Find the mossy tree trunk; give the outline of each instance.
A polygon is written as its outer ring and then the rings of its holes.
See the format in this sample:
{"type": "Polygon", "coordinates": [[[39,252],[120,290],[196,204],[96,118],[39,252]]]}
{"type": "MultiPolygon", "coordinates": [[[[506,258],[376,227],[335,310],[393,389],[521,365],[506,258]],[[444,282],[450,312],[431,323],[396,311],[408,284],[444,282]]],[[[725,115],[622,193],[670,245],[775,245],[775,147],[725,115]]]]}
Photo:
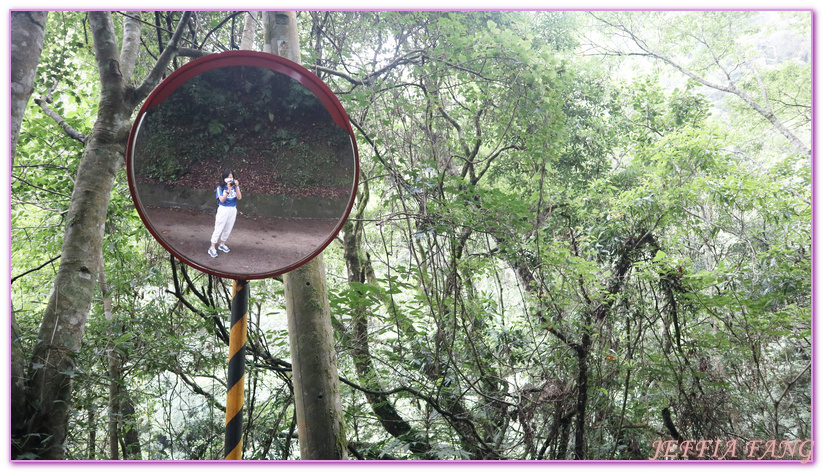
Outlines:
{"type": "MultiPolygon", "coordinates": [[[[27,105],[33,90],[37,67],[41,56],[45,33],[45,29],[48,12],[42,11],[33,12],[13,11],[10,20],[10,66],[11,148],[11,164],[13,164],[22,121],[27,105]]],[[[25,356],[18,340],[20,335],[15,316],[12,311],[11,316],[11,420],[12,427],[22,424],[25,405],[25,356]]]]}
{"type": "Polygon", "coordinates": [[[40,59],[45,36],[45,30],[48,11],[12,11],[10,15],[10,55],[11,66],[10,71],[11,147],[11,157],[13,162],[22,121],[28,102],[33,92],[35,76],[40,59]]]}
{"type": "Polygon", "coordinates": [[[331,325],[324,264],[321,255],[284,276],[287,313],[293,377],[301,459],[308,460],[327,460],[346,459],[347,455],[333,336],[331,325]]]}
{"type": "MultiPolygon", "coordinates": [[[[386,432],[406,443],[411,452],[422,455],[423,459],[434,459],[428,439],[401,416],[387,395],[378,392],[383,390],[379,377],[373,364],[370,349],[370,335],[368,327],[368,312],[366,304],[352,307],[352,329],[350,333],[343,333],[350,346],[354,365],[360,384],[372,392],[365,393],[365,397],[386,432]]],[[[367,254],[362,250],[363,228],[363,215],[369,198],[368,185],[364,183],[358,197],[357,209],[354,220],[350,219],[343,225],[344,257],[348,271],[348,280],[357,291],[357,284],[373,283],[375,278],[373,267],[367,254]]]]}
{"type": "MultiPolygon", "coordinates": [[[[101,250],[109,201],[117,173],[123,166],[132,113],[158,83],[171,59],[176,53],[177,43],[191,14],[184,12],[177,30],[151,72],[139,87],[130,86],[133,67],[129,62],[137,58],[132,49],[139,46],[139,28],[126,24],[122,52],[119,48],[111,12],[95,11],[88,13],[101,89],[98,113],[92,132],[85,141],[85,151],[80,163],[71,200],[64,232],[60,266],[55,279],[53,290],[43,316],[36,345],[29,366],[28,382],[25,388],[26,410],[22,424],[12,429],[23,433],[13,438],[17,448],[13,452],[13,458],[64,459],[72,397],[72,377],[75,372],[74,354],[79,352],[88,315],[102,265],[101,250]]],[[[126,23],[136,20],[126,17],[126,23]]]]}
{"type": "MultiPolygon", "coordinates": [[[[319,253],[315,258],[284,276],[285,293],[295,393],[295,406],[298,424],[301,460],[335,460],[347,458],[347,444],[345,436],[334,345],[323,256],[319,253]]],[[[295,12],[263,12],[264,38],[264,51],[279,55],[296,63],[301,63],[298,35],[295,12]]]]}

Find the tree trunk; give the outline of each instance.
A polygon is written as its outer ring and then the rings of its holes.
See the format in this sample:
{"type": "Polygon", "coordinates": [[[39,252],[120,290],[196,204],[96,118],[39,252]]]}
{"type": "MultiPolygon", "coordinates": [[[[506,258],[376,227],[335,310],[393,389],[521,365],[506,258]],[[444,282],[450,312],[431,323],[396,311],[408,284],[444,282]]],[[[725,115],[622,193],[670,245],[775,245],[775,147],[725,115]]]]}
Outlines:
{"type": "MultiPolygon", "coordinates": [[[[116,174],[124,163],[125,138],[128,131],[128,115],[113,113],[112,120],[101,124],[99,119],[80,164],[68,214],[61,254],[61,262],[50,299],[43,318],[31,364],[32,374],[28,394],[29,404],[36,408],[29,418],[29,433],[40,435],[36,449],[42,449],[39,455],[41,459],[63,459],[71,397],[71,377],[74,373],[74,354],[79,352],[87,317],[93,296],[100,264],[99,260],[108,205],[116,174]]],[[[100,114],[107,108],[104,100],[100,114]]]]}
{"type": "Polygon", "coordinates": [[[124,426],[122,434],[123,438],[123,460],[141,460],[142,452],[139,439],[139,430],[137,426],[137,417],[134,405],[134,401],[125,389],[121,392],[121,412],[124,426]]]}
{"type": "MultiPolygon", "coordinates": [[[[122,88],[116,87],[118,74],[116,62],[103,65],[101,77],[103,87],[98,118],[81,161],[68,213],[61,254],[61,262],[50,299],[41,324],[31,366],[33,372],[28,391],[29,404],[35,408],[28,420],[28,432],[37,436],[33,446],[41,459],[63,459],[71,397],[71,377],[74,372],[74,353],[79,352],[84,329],[98,275],[104,226],[111,193],[116,175],[124,163],[125,140],[128,134],[129,116],[123,109],[122,88]]],[[[101,47],[101,43],[114,42],[114,27],[108,14],[97,12],[89,16],[96,47],[101,47]]]]}
{"type": "Polygon", "coordinates": [[[121,398],[122,364],[120,354],[114,344],[110,342],[107,347],[108,353],[109,399],[109,406],[108,411],[109,419],[109,423],[108,427],[109,431],[110,460],[119,460],[119,431],[122,423],[121,398]]]}
{"type": "Polygon", "coordinates": [[[25,433],[25,414],[26,402],[25,395],[26,391],[25,386],[26,380],[25,366],[26,362],[24,353],[19,343],[20,333],[13,311],[12,310],[10,324],[11,351],[10,368],[11,385],[10,392],[10,415],[12,443],[12,457],[15,457],[22,452],[19,448],[19,444],[13,439],[22,437],[25,433]]]}
{"type": "Polygon", "coordinates": [[[296,19],[296,13],[293,11],[266,11],[262,12],[265,33],[264,38],[264,52],[271,53],[283,57],[296,63],[301,64],[301,58],[300,49],[296,19]]]}
{"type": "MultiPolygon", "coordinates": [[[[433,459],[430,453],[431,449],[425,437],[401,417],[386,395],[375,393],[365,393],[366,399],[385,430],[394,437],[407,442],[410,451],[416,454],[424,454],[425,459],[433,459]]],[[[353,307],[353,329],[351,342],[352,358],[359,381],[367,389],[374,391],[383,390],[374,371],[369,345],[368,319],[366,309],[362,307],[353,307]]],[[[369,274],[373,272],[370,261],[361,255],[362,224],[349,221],[344,224],[344,256],[348,270],[348,281],[358,283],[368,283],[369,274]]],[[[365,207],[365,201],[361,200],[358,206],[358,219],[362,217],[362,211],[365,207]]]]}
{"type": "Polygon", "coordinates": [[[33,91],[35,77],[43,46],[48,11],[12,11],[10,21],[10,75],[11,141],[11,158],[13,163],[22,121],[28,102],[33,91]]]}
{"type": "Polygon", "coordinates": [[[93,403],[89,406],[88,413],[89,435],[88,437],[86,457],[87,459],[94,460],[96,459],[96,435],[97,421],[96,408],[93,403]]]}
{"type": "MultiPolygon", "coordinates": [[[[339,387],[323,256],[320,254],[302,266],[284,275],[284,283],[295,394],[295,407],[298,423],[301,459],[308,460],[331,460],[347,458],[347,445],[345,437],[339,387]]],[[[294,62],[301,63],[295,11],[287,12],[263,12],[264,31],[264,51],[274,53],[294,62]]]]}
{"type": "MultiPolygon", "coordinates": [[[[10,150],[11,164],[13,166],[22,121],[28,102],[33,91],[35,77],[43,46],[47,16],[46,11],[28,12],[12,11],[10,21],[10,74],[11,144],[10,150]]],[[[21,426],[24,421],[25,401],[25,356],[18,341],[19,331],[13,310],[11,316],[11,358],[10,362],[11,386],[10,396],[12,436],[15,437],[22,433],[21,426]]]]}
{"type": "Polygon", "coordinates": [[[116,324],[113,320],[112,307],[112,296],[105,279],[105,272],[102,264],[103,258],[102,253],[100,257],[101,263],[99,275],[99,285],[103,300],[105,318],[108,324],[108,341],[106,349],[108,357],[108,364],[107,369],[109,385],[109,399],[108,414],[109,418],[108,431],[110,450],[110,460],[119,460],[119,430],[121,414],[120,395],[122,378],[122,356],[113,340],[118,338],[120,334],[114,330],[116,324]]]}
{"type": "MultiPolygon", "coordinates": [[[[88,13],[101,85],[101,93],[97,118],[80,163],[70,204],[61,252],[61,262],[47,307],[44,313],[32,359],[26,395],[28,409],[25,421],[26,437],[20,437],[22,451],[42,459],[57,460],[65,458],[65,447],[72,396],[72,377],[75,372],[74,354],[79,351],[102,261],[101,250],[108,206],[116,175],[125,163],[125,152],[133,110],[157,84],[176,49],[176,44],[191,13],[184,13],[177,30],[146,81],[137,90],[126,86],[120,68],[121,54],[118,50],[114,24],[110,12],[95,11],[88,13]]],[[[140,31],[125,26],[126,35],[140,31]]],[[[137,57],[124,51],[122,57],[137,57]]],[[[136,48],[138,42],[126,41],[136,48]]],[[[126,22],[135,21],[127,17],[126,22]]]]}
{"type": "Polygon", "coordinates": [[[245,20],[241,38],[240,49],[243,50],[254,50],[254,40],[257,22],[258,12],[249,11],[245,16],[245,20]]]}
{"type": "Polygon", "coordinates": [[[576,352],[578,359],[578,369],[576,410],[575,433],[574,460],[586,460],[585,425],[588,394],[588,364],[591,339],[586,326],[582,338],[581,345],[576,348],[576,352]]]}
{"type": "Polygon", "coordinates": [[[331,325],[323,259],[321,254],[308,263],[286,274],[284,281],[295,397],[295,409],[297,414],[301,460],[324,460],[347,459],[347,454],[333,335],[331,325]]]}

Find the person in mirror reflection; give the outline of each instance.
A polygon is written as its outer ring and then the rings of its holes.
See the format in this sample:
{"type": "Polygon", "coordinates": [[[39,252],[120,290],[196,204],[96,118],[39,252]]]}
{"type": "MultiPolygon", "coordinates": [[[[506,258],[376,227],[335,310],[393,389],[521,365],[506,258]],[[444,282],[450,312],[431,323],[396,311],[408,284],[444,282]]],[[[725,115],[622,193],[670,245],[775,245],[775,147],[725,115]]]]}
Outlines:
{"type": "Polygon", "coordinates": [[[237,211],[237,201],[242,199],[242,194],[239,187],[239,181],[235,180],[231,169],[227,169],[222,172],[219,184],[216,189],[216,196],[218,203],[218,207],[215,222],[215,226],[210,240],[211,245],[207,253],[213,258],[218,256],[218,250],[222,251],[226,253],[231,252],[225,243],[229,236],[232,230],[236,219],[237,211]]]}

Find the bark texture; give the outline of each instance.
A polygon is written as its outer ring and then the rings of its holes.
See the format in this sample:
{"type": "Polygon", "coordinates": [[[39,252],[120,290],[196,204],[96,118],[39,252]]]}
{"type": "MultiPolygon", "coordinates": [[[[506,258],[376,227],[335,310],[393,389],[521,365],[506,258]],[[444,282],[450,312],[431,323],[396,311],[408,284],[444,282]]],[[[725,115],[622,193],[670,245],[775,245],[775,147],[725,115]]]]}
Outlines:
{"type": "Polygon", "coordinates": [[[258,12],[251,11],[246,13],[243,30],[241,38],[240,49],[243,50],[250,50],[254,49],[254,40],[257,23],[258,12]]]}
{"type": "Polygon", "coordinates": [[[301,456],[302,460],[331,460],[346,459],[347,455],[335,352],[322,253],[308,263],[288,273],[284,278],[293,377],[301,456]]]}
{"type": "Polygon", "coordinates": [[[267,11],[263,12],[265,33],[264,40],[264,52],[275,54],[297,63],[301,65],[301,58],[296,20],[296,12],[292,11],[267,11]]]}
{"type": "MultiPolygon", "coordinates": [[[[13,11],[10,15],[10,146],[11,167],[14,162],[18,140],[24,114],[33,91],[35,78],[43,47],[48,11],[13,11]]],[[[12,311],[10,336],[11,346],[10,373],[11,381],[10,404],[12,436],[15,437],[24,433],[23,424],[25,420],[25,370],[26,358],[19,343],[19,332],[15,316],[12,311]]]]}
{"type": "MultiPolygon", "coordinates": [[[[48,304],[43,316],[31,362],[26,389],[26,415],[24,424],[12,429],[27,433],[14,438],[19,449],[15,452],[40,459],[57,460],[65,458],[65,448],[72,397],[72,377],[75,372],[74,356],[80,349],[83,334],[102,263],[101,250],[108,206],[116,175],[125,163],[125,152],[133,110],[159,82],[161,74],[173,56],[184,25],[191,13],[185,13],[175,33],[146,81],[136,90],[128,86],[121,71],[121,58],[111,13],[94,10],[88,14],[101,86],[101,93],[97,118],[80,163],[70,204],[61,252],[61,261],[48,304]]],[[[134,30],[128,23],[133,20],[127,17],[125,27],[127,40],[134,30]]],[[[125,47],[121,57],[137,57],[125,47]]],[[[136,48],[139,42],[130,40],[131,48],[136,48]]]]}
{"type": "Polygon", "coordinates": [[[11,155],[13,163],[23,117],[29,100],[33,92],[34,82],[43,46],[48,11],[12,11],[10,17],[10,80],[11,136],[11,155]]]}
{"type": "MultiPolygon", "coordinates": [[[[299,268],[284,275],[284,284],[295,390],[295,407],[298,424],[301,458],[305,460],[339,460],[347,458],[347,451],[333,338],[323,257],[319,255],[299,268]]],[[[263,12],[264,30],[264,51],[273,53],[300,64],[300,53],[295,11],[289,12],[263,12]]]]}

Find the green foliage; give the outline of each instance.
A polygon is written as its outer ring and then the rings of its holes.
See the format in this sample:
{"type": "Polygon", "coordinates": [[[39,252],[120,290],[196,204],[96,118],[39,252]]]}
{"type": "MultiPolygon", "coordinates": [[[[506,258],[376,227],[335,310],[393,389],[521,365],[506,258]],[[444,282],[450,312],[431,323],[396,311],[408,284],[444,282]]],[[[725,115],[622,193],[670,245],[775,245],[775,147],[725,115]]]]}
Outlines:
{"type": "Polygon", "coordinates": [[[315,186],[337,186],[352,179],[345,176],[338,155],[350,147],[348,135],[334,123],[320,100],[305,87],[289,77],[260,67],[232,66],[209,71],[195,77],[179,87],[163,102],[150,110],[143,121],[135,148],[135,166],[137,175],[149,180],[161,182],[174,182],[198,167],[227,161],[239,162],[246,158],[254,158],[267,168],[258,170],[276,177],[285,185],[300,189],[315,186]]]}

